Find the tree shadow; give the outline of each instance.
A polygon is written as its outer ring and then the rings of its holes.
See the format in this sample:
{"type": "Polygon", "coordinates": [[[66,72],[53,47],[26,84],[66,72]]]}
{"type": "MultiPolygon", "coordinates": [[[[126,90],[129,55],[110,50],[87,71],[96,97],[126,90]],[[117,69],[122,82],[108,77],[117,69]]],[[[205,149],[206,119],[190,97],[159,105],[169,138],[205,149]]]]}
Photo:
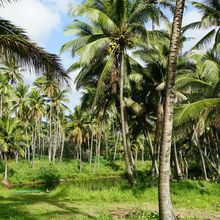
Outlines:
{"type": "Polygon", "coordinates": [[[72,218],[78,216],[85,216],[89,218],[93,219],[94,217],[85,212],[80,211],[77,207],[71,206],[73,205],[69,206],[63,202],[56,201],[52,198],[45,194],[30,194],[18,195],[14,194],[9,197],[4,197],[0,196],[0,219],[14,219],[19,220],[26,219],[30,220],[47,219],[54,219],[54,217],[61,220],[63,216],[67,216],[68,218],[72,218]],[[38,207],[34,207],[35,204],[38,207]],[[33,210],[36,208],[35,212],[33,210]],[[26,207],[24,210],[24,206],[26,207]],[[47,206],[48,203],[48,208],[47,206]]]}

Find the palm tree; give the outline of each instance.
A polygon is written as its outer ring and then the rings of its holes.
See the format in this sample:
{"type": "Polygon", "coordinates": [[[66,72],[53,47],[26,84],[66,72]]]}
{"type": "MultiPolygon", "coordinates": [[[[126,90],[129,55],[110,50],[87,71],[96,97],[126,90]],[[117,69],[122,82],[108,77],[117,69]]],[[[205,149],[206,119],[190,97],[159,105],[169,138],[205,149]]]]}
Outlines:
{"type": "Polygon", "coordinates": [[[219,0],[203,0],[202,2],[196,1],[192,3],[200,12],[202,16],[201,21],[194,22],[184,27],[184,30],[191,29],[199,28],[200,29],[206,29],[204,30],[211,28],[207,34],[201,39],[197,43],[193,48],[193,49],[197,49],[198,48],[203,47],[209,43],[214,39],[214,44],[213,49],[219,48],[220,38],[220,14],[219,7],[220,9],[220,4],[219,0]]]}
{"type": "Polygon", "coordinates": [[[117,91],[119,95],[116,101],[120,107],[118,111],[121,117],[121,125],[125,157],[126,167],[126,172],[131,183],[133,182],[133,165],[130,145],[127,119],[124,101],[124,83],[127,71],[129,71],[130,58],[127,49],[132,48],[141,37],[149,38],[164,35],[159,31],[146,31],[145,27],[145,23],[147,15],[147,9],[154,4],[145,4],[141,1],[120,1],[86,1],[82,6],[76,5],[74,6],[72,12],[74,16],[86,16],[91,22],[91,24],[77,20],[67,28],[66,32],[75,33],[78,38],[65,44],[62,48],[60,52],[70,49],[74,57],[75,54],[80,56],[80,60],[74,64],[68,69],[71,71],[81,68],[81,70],[76,79],[77,87],[85,86],[89,82],[93,82],[98,76],[98,80],[96,84],[96,92],[93,105],[102,96],[105,86],[109,91],[107,92],[116,95],[117,91]]]}
{"type": "Polygon", "coordinates": [[[34,83],[35,86],[37,87],[38,91],[45,95],[48,99],[49,103],[49,112],[48,116],[49,120],[49,142],[48,157],[50,163],[52,159],[52,141],[53,143],[52,136],[52,127],[54,115],[53,114],[53,106],[52,99],[55,93],[58,88],[58,81],[50,74],[46,73],[41,77],[37,78],[34,83]]]}
{"type": "Polygon", "coordinates": [[[8,80],[4,74],[0,74],[0,117],[2,116],[4,111],[4,106],[3,108],[5,101],[6,103],[6,98],[8,97],[10,89],[11,89],[11,87],[8,83],[8,80]]]}
{"type": "Polygon", "coordinates": [[[76,144],[77,154],[77,158],[79,161],[80,166],[79,167],[79,172],[83,171],[82,170],[82,145],[86,138],[86,134],[85,130],[87,122],[85,120],[84,114],[79,105],[75,109],[74,113],[70,114],[68,117],[68,126],[69,136],[76,144]]]}
{"type": "Polygon", "coordinates": [[[42,97],[36,89],[33,89],[30,94],[29,97],[30,109],[30,113],[29,113],[34,123],[33,125],[32,136],[32,162],[34,166],[34,162],[36,149],[37,133],[38,133],[39,136],[39,132],[38,130],[40,125],[41,119],[45,111],[44,106],[44,100],[42,97]]]}
{"type": "Polygon", "coordinates": [[[69,108],[64,104],[69,102],[67,95],[68,90],[63,90],[57,89],[54,94],[52,98],[52,107],[54,114],[54,119],[55,117],[54,124],[54,144],[53,151],[53,164],[55,161],[56,153],[57,149],[57,145],[58,147],[62,138],[61,135],[65,133],[63,132],[61,132],[61,125],[60,116],[62,119],[63,113],[69,108]]]}
{"type": "Polygon", "coordinates": [[[160,152],[159,175],[159,212],[161,220],[171,220],[176,218],[173,212],[171,200],[170,195],[170,156],[172,137],[173,118],[174,96],[174,90],[176,70],[177,57],[179,53],[180,45],[181,30],[183,14],[185,4],[185,0],[176,0],[176,7],[173,20],[172,29],[168,59],[167,71],[167,75],[165,91],[164,114],[163,123],[162,142],[160,152]]]}
{"type": "Polygon", "coordinates": [[[7,174],[8,166],[8,159],[10,154],[14,152],[18,152],[21,155],[25,154],[24,153],[23,149],[26,145],[25,141],[26,139],[22,129],[21,123],[15,118],[11,118],[10,116],[8,117],[4,117],[0,118],[0,148],[4,155],[5,163],[4,182],[5,183],[7,184],[8,180],[7,174]]]}
{"type": "Polygon", "coordinates": [[[25,114],[25,111],[27,107],[28,97],[29,87],[31,86],[27,85],[24,85],[24,83],[19,83],[17,87],[15,89],[15,96],[13,102],[13,107],[12,111],[14,111],[15,112],[17,117],[21,119],[23,122],[27,118],[25,114]]]}

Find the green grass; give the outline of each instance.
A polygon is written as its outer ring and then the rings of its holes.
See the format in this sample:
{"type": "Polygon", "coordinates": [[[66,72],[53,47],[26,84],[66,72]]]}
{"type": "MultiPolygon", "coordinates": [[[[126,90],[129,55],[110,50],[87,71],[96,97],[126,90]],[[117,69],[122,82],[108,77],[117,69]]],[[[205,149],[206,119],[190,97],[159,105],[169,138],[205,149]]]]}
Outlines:
{"type": "MultiPolygon", "coordinates": [[[[140,202],[157,203],[158,191],[156,187],[151,188],[147,186],[145,187],[138,185],[132,189],[127,186],[126,183],[120,183],[109,188],[104,188],[100,190],[92,190],[85,188],[74,186],[68,185],[62,186],[58,186],[55,191],[52,192],[51,195],[60,200],[78,201],[115,202],[127,202],[136,203],[140,202]]],[[[188,181],[176,182],[171,182],[171,194],[173,203],[175,208],[198,209],[217,211],[220,211],[220,205],[219,201],[220,195],[220,183],[211,183],[203,181],[198,181],[186,180],[188,181]]]]}
{"type": "MultiPolygon", "coordinates": [[[[158,220],[158,214],[154,212],[157,208],[157,198],[158,194],[157,187],[150,188],[146,167],[150,167],[149,161],[144,164],[138,162],[138,169],[137,173],[138,177],[136,187],[130,188],[125,180],[118,179],[114,184],[104,184],[99,180],[99,185],[94,188],[88,187],[88,183],[90,183],[92,179],[112,176],[119,177],[123,174],[124,168],[123,162],[118,162],[113,165],[102,160],[96,173],[93,172],[93,167],[83,163],[83,173],[78,174],[78,163],[75,161],[65,161],[62,163],[50,164],[45,160],[36,160],[34,169],[28,162],[20,162],[17,164],[13,161],[10,162],[10,169],[9,174],[11,183],[43,182],[58,179],[75,180],[74,184],[61,184],[53,191],[47,194],[45,193],[33,194],[27,193],[23,194],[0,187],[0,219],[31,219],[29,220],[48,219],[97,219],[101,220],[114,219],[122,213],[128,212],[126,218],[120,218],[132,220],[136,219],[140,220],[145,219],[158,220]]],[[[203,216],[202,212],[220,212],[220,184],[218,183],[195,180],[189,180],[180,182],[174,181],[171,184],[171,191],[172,201],[175,209],[197,210],[193,216],[203,216]]],[[[199,219],[200,218],[187,217],[185,220],[199,219]]],[[[3,167],[0,167],[2,173],[3,167]]]]}
{"type": "MultiPolygon", "coordinates": [[[[93,172],[94,166],[87,163],[83,163],[83,169],[82,173],[79,173],[78,168],[79,165],[78,162],[73,160],[69,161],[64,161],[61,163],[58,162],[54,164],[49,164],[47,160],[36,160],[33,169],[32,164],[25,161],[21,161],[18,163],[13,162],[15,161],[10,161],[9,166],[9,173],[8,171],[9,180],[14,184],[21,184],[39,182],[48,182],[61,179],[66,180],[83,179],[87,179],[103,177],[110,176],[119,176],[123,174],[124,170],[124,166],[123,162],[119,162],[114,165],[110,164],[110,163],[103,160],[100,164],[95,173],[93,172]]],[[[4,166],[0,163],[0,169],[1,177],[3,176],[4,166]]]]}

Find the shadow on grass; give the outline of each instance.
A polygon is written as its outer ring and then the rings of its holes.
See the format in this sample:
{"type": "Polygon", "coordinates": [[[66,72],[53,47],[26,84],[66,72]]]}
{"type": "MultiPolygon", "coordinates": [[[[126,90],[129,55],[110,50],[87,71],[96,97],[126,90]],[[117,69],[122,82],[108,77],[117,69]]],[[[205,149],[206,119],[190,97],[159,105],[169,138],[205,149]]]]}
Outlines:
{"type": "Polygon", "coordinates": [[[56,201],[52,198],[49,197],[45,194],[32,194],[18,195],[14,194],[9,197],[4,197],[0,196],[0,219],[6,219],[27,220],[25,219],[31,220],[46,219],[44,220],[53,219],[62,219],[62,217],[66,217],[71,218],[79,216],[84,216],[93,219],[93,217],[87,213],[81,211],[77,208],[73,206],[69,206],[62,202],[56,201]]]}

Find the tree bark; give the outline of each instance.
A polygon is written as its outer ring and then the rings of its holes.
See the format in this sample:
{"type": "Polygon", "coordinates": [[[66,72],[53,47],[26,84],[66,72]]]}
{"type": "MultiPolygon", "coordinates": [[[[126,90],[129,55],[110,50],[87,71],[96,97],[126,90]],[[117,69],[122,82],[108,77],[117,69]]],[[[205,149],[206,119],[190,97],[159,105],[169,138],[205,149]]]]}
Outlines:
{"type": "Polygon", "coordinates": [[[174,97],[174,90],[176,70],[177,57],[179,52],[180,46],[180,42],[182,22],[183,14],[184,10],[185,0],[176,0],[176,6],[173,21],[171,36],[170,46],[168,58],[167,73],[165,96],[164,111],[163,125],[162,142],[160,152],[159,177],[159,214],[161,220],[171,220],[175,219],[175,214],[174,216],[170,195],[170,155],[172,138],[173,122],[174,97]]]}
{"type": "Polygon", "coordinates": [[[180,168],[178,157],[176,147],[176,143],[174,139],[173,141],[173,150],[174,158],[175,168],[177,176],[177,179],[180,180],[184,177],[183,176],[180,168]]]}
{"type": "Polygon", "coordinates": [[[6,154],[4,155],[5,161],[5,165],[4,178],[4,182],[7,182],[8,178],[7,175],[8,177],[7,173],[8,175],[8,164],[7,155],[6,154]]]}
{"type": "Polygon", "coordinates": [[[124,155],[126,167],[126,174],[128,178],[129,183],[133,186],[134,185],[133,174],[132,168],[130,162],[128,148],[127,141],[127,137],[125,121],[125,114],[124,95],[124,80],[125,68],[124,53],[124,49],[121,50],[120,59],[120,92],[119,96],[120,102],[120,109],[121,123],[122,135],[124,151],[124,155]]]}

